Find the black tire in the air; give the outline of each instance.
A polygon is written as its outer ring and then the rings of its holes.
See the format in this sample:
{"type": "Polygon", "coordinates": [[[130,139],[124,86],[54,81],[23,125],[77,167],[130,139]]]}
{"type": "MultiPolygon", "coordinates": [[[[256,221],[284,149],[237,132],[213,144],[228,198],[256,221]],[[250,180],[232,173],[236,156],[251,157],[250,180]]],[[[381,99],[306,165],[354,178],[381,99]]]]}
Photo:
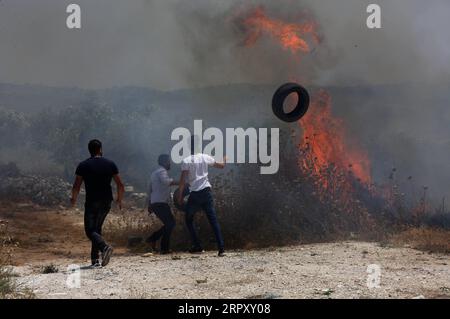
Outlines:
{"type": "Polygon", "coordinates": [[[281,120],[287,122],[293,122],[297,121],[305,115],[309,107],[310,102],[310,98],[307,90],[303,87],[295,83],[286,83],[279,88],[275,93],[272,100],[272,108],[275,115],[281,120]],[[296,93],[298,96],[298,102],[294,110],[288,113],[284,113],[284,100],[292,93],[296,93]]]}

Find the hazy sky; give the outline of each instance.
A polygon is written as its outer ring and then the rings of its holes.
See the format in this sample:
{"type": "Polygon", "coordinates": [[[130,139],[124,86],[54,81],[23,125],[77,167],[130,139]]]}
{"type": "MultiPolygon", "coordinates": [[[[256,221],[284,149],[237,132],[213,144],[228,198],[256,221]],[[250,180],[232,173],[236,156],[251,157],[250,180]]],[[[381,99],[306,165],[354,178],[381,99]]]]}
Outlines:
{"type": "Polygon", "coordinates": [[[55,86],[74,86],[93,88],[133,85],[169,89],[243,82],[276,82],[287,78],[289,73],[319,85],[373,84],[407,82],[448,82],[450,72],[450,0],[392,0],[306,0],[302,1],[284,0],[240,0],[126,0],[0,0],[0,82],[41,84],[55,86]],[[309,9],[321,26],[325,42],[300,62],[292,60],[289,52],[283,51],[269,41],[264,41],[249,49],[242,46],[243,37],[231,18],[238,7],[248,8],[260,4],[265,5],[269,14],[279,18],[292,19],[292,14],[303,9],[309,9]],[[376,2],[382,6],[382,30],[368,30],[365,24],[367,4],[376,2]],[[82,9],[82,30],[68,30],[66,26],[66,6],[71,3],[78,3],[82,9]]]}

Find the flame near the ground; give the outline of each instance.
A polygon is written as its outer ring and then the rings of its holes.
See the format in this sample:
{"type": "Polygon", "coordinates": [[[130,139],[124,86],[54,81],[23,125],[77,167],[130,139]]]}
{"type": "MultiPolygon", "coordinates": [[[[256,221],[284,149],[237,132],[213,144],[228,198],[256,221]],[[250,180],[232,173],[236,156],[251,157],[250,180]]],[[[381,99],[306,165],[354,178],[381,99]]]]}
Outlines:
{"type": "MultiPolygon", "coordinates": [[[[370,163],[367,152],[357,146],[353,138],[350,144],[344,121],[332,114],[331,96],[324,90],[313,96],[310,108],[306,116],[298,122],[303,132],[304,142],[299,146],[303,150],[307,149],[310,155],[306,158],[300,159],[300,164],[302,168],[312,169],[317,176],[321,175],[324,169],[337,169],[344,174],[351,172],[355,178],[367,185],[371,182],[370,163]]],[[[245,14],[244,25],[246,29],[246,46],[252,46],[262,37],[267,36],[275,40],[277,44],[295,56],[311,52],[311,46],[308,41],[318,44],[319,40],[318,24],[309,18],[297,23],[291,23],[269,16],[263,7],[258,7],[245,14]]],[[[295,78],[296,74],[286,74],[287,78],[295,78]]],[[[322,185],[327,188],[326,181],[322,185]]]]}
{"type": "Polygon", "coordinates": [[[342,119],[332,115],[331,108],[331,97],[325,90],[321,90],[312,97],[312,102],[309,112],[298,122],[303,131],[303,142],[301,147],[309,150],[313,159],[301,158],[301,165],[312,165],[306,161],[311,160],[314,169],[317,174],[330,166],[335,166],[343,171],[347,170],[352,172],[356,178],[365,184],[371,183],[370,167],[370,163],[367,152],[347,142],[348,139],[345,125],[342,119]]]}

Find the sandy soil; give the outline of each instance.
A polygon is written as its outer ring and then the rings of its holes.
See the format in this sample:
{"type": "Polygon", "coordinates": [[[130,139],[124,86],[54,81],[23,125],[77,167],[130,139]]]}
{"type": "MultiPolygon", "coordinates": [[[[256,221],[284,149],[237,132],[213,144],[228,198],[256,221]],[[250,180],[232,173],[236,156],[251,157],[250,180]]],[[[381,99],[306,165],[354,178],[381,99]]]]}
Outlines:
{"type": "Polygon", "coordinates": [[[66,281],[70,273],[66,270],[69,264],[78,263],[82,266],[87,266],[87,260],[58,259],[52,262],[60,269],[57,273],[42,274],[42,264],[37,262],[13,268],[18,275],[19,283],[32,289],[38,298],[450,298],[450,259],[448,255],[430,254],[407,248],[397,248],[383,247],[375,243],[352,242],[306,245],[272,249],[245,251],[232,251],[222,258],[217,257],[213,251],[200,255],[178,254],[166,256],[154,255],[116,256],[107,267],[95,269],[83,268],[80,272],[80,288],[68,288],[66,281]],[[381,268],[380,287],[369,289],[367,285],[367,267],[371,264],[378,264],[381,268]]]}

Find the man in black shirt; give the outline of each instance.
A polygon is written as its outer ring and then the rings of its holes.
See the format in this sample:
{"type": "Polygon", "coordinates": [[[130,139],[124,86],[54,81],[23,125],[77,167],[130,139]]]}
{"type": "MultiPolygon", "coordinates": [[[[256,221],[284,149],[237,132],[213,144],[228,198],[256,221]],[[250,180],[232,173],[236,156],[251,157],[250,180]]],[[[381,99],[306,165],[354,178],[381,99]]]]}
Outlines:
{"type": "Polygon", "coordinates": [[[113,250],[112,247],[105,242],[102,236],[102,226],[106,217],[110,210],[113,198],[111,184],[113,178],[117,186],[117,204],[121,209],[124,190],[124,186],[119,175],[118,169],[114,162],[102,157],[102,143],[98,140],[93,140],[89,142],[88,147],[91,157],[79,164],[76,170],[76,176],[72,191],[71,203],[74,207],[83,182],[85,183],[86,196],[84,221],[86,234],[92,243],[91,256],[92,266],[99,266],[99,251],[102,255],[102,266],[106,266],[109,262],[113,250]]]}

